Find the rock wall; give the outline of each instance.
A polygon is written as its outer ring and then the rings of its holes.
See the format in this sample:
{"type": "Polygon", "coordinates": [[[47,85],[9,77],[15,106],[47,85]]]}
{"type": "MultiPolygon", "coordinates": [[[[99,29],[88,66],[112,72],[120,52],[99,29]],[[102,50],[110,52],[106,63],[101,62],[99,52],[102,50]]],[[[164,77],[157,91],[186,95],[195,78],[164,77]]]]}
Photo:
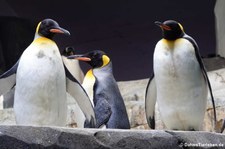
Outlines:
{"type": "Polygon", "coordinates": [[[137,130],[120,130],[110,129],[106,130],[96,129],[73,129],[54,127],[45,127],[23,126],[10,126],[0,125],[0,148],[2,149],[15,148],[19,149],[30,148],[68,148],[73,149],[77,148],[82,149],[123,149],[129,149],[138,148],[136,149],[160,148],[164,149],[169,148],[177,149],[178,148],[185,148],[189,147],[192,148],[196,147],[201,148],[225,148],[225,135],[215,133],[203,132],[194,132],[172,131],[148,130],[149,131],[137,130]]]}
{"type": "Polygon", "coordinates": [[[217,49],[216,47],[217,54],[221,55],[221,56],[225,57],[225,41],[224,43],[225,39],[225,25],[224,27],[225,21],[224,17],[225,15],[225,1],[223,0],[217,0],[216,3],[214,10],[215,15],[216,31],[216,41],[217,49]]]}

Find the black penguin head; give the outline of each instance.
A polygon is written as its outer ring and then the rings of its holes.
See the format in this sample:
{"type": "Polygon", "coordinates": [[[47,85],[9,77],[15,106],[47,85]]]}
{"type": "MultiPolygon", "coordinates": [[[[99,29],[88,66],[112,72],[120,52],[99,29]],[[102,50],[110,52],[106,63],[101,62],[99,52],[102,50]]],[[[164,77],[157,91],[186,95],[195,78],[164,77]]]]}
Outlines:
{"type": "Polygon", "coordinates": [[[61,34],[70,35],[69,31],[65,30],[66,29],[61,28],[57,22],[51,19],[45,19],[43,20],[39,23],[37,27],[36,32],[37,33],[41,36],[43,36],[47,38],[52,39],[55,34],[61,34]]]}
{"type": "Polygon", "coordinates": [[[75,55],[75,49],[72,47],[66,47],[63,51],[62,55],[67,56],[75,55]]]}
{"type": "Polygon", "coordinates": [[[110,58],[105,54],[105,52],[98,50],[94,50],[96,51],[92,51],[82,55],[74,55],[67,57],[70,59],[76,59],[87,62],[89,64],[93,67],[91,68],[97,68],[102,67],[106,65],[110,62],[110,58]]]}
{"type": "Polygon", "coordinates": [[[184,30],[181,24],[176,21],[172,20],[168,20],[162,23],[158,21],[155,22],[155,24],[159,26],[162,30],[162,34],[163,38],[170,40],[175,40],[184,36],[185,32],[184,34],[184,30]]]}

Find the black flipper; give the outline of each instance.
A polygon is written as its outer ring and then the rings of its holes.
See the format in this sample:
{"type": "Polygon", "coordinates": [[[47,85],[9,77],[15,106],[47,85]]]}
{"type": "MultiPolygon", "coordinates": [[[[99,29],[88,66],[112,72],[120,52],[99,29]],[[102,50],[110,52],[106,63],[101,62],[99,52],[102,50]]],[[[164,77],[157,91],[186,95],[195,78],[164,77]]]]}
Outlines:
{"type": "Polygon", "coordinates": [[[19,63],[19,59],[15,65],[14,63],[14,66],[7,71],[1,75],[0,76],[0,95],[1,95],[7,92],[13,88],[15,86],[16,82],[16,76],[17,68],[19,63]]]}
{"type": "Polygon", "coordinates": [[[212,102],[214,115],[214,119],[215,127],[217,122],[217,117],[215,105],[214,98],[212,91],[211,85],[207,74],[206,69],[204,65],[199,52],[199,48],[197,44],[193,38],[187,35],[186,35],[182,38],[186,39],[191,42],[194,47],[195,51],[195,54],[198,61],[203,75],[208,85],[208,89],[209,89],[212,102]]]}
{"type": "Polygon", "coordinates": [[[112,111],[110,105],[106,100],[101,98],[100,100],[99,98],[95,105],[94,109],[96,117],[96,124],[97,122],[96,127],[98,128],[107,123],[110,118],[110,117],[112,113],[112,111]]]}
{"type": "Polygon", "coordinates": [[[3,101],[3,109],[9,108],[13,108],[14,103],[14,99],[15,87],[13,87],[10,91],[3,95],[4,100],[3,101]]]}
{"type": "Polygon", "coordinates": [[[145,100],[145,106],[146,116],[148,124],[151,129],[155,129],[155,107],[157,94],[156,91],[156,85],[154,77],[154,73],[150,78],[146,89],[145,100]]]}
{"type": "Polygon", "coordinates": [[[84,123],[84,127],[87,128],[96,128],[96,122],[94,110],[89,98],[86,92],[79,82],[76,80],[68,70],[64,64],[64,68],[66,73],[67,81],[66,79],[67,87],[67,91],[77,102],[79,106],[84,114],[86,118],[85,122],[84,123]]]}

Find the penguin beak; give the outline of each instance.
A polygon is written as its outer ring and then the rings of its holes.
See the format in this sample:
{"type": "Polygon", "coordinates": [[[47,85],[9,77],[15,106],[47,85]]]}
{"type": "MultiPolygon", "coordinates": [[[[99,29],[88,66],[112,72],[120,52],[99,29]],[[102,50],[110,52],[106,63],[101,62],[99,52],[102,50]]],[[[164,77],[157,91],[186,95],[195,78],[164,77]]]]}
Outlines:
{"type": "Polygon", "coordinates": [[[70,32],[65,29],[61,28],[62,27],[58,27],[56,28],[50,29],[50,32],[55,33],[68,35],[69,37],[70,33],[70,32]]]}
{"type": "Polygon", "coordinates": [[[165,30],[170,31],[172,29],[170,27],[162,23],[163,22],[156,21],[155,24],[161,28],[165,30]]]}
{"type": "Polygon", "coordinates": [[[66,57],[69,59],[74,59],[82,61],[91,61],[91,58],[86,57],[83,55],[73,55],[66,57]]]}

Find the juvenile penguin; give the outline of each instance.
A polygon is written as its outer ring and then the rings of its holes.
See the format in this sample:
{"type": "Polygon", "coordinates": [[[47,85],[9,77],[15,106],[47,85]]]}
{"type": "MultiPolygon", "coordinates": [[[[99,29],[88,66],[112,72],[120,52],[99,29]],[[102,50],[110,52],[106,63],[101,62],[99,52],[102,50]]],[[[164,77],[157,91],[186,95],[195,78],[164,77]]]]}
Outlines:
{"type": "MultiPolygon", "coordinates": [[[[74,55],[75,53],[75,49],[72,47],[67,47],[63,50],[62,55],[62,59],[64,64],[73,77],[76,78],[79,83],[81,83],[83,82],[84,74],[81,68],[80,69],[79,61],[74,59],[67,59],[67,56],[74,55]]],[[[78,128],[83,128],[84,126],[85,117],[82,111],[76,101],[76,99],[74,100],[68,93],[67,96],[68,108],[73,108],[74,113],[74,117],[73,117],[75,122],[76,122],[78,128]]]]}
{"type": "Polygon", "coordinates": [[[67,47],[63,50],[62,57],[63,61],[65,65],[72,75],[81,83],[82,83],[84,78],[84,74],[81,68],[78,60],[72,59],[67,59],[67,57],[71,55],[75,55],[75,49],[72,47],[67,47]]]}
{"type": "Polygon", "coordinates": [[[210,83],[204,66],[202,60],[200,56],[198,47],[194,39],[186,34],[181,24],[173,20],[169,20],[162,23],[158,21],[154,23],[159,26],[162,30],[162,34],[163,38],[156,44],[153,59],[153,63],[154,75],[151,77],[147,87],[145,100],[146,113],[148,124],[153,130],[155,127],[154,114],[155,102],[157,101],[161,117],[163,122],[168,129],[177,130],[196,130],[194,131],[202,130],[202,126],[205,113],[206,109],[208,90],[210,91],[211,98],[213,103],[214,113],[214,118],[216,123],[216,114],[214,100],[210,83]]]}
{"type": "Polygon", "coordinates": [[[120,92],[116,81],[113,75],[112,67],[112,63],[109,57],[102,51],[96,50],[97,51],[92,51],[82,55],[76,55],[67,57],[70,58],[74,58],[82,61],[86,61],[93,68],[89,70],[85,76],[83,84],[90,98],[94,105],[95,114],[96,114],[97,127],[104,125],[108,128],[123,129],[128,129],[131,127],[130,126],[126,109],[123,99],[120,92]]]}
{"type": "Polygon", "coordinates": [[[36,125],[40,126],[44,125],[61,126],[66,126],[67,110],[66,91],[74,97],[78,102],[86,117],[84,124],[87,127],[95,127],[95,114],[87,94],[78,82],[69,72],[63,64],[59,50],[56,44],[52,39],[55,34],[60,34],[71,35],[68,31],[60,27],[58,23],[51,19],[43,19],[37,26],[33,42],[29,45],[15,65],[11,69],[0,76],[0,88],[2,88],[1,94],[5,92],[16,84],[14,102],[14,110],[17,124],[26,125],[36,125]],[[7,88],[2,86],[7,83],[7,88]],[[14,81],[13,77],[15,77],[17,81],[14,81]],[[68,87],[66,89],[66,81],[68,87]]]}

